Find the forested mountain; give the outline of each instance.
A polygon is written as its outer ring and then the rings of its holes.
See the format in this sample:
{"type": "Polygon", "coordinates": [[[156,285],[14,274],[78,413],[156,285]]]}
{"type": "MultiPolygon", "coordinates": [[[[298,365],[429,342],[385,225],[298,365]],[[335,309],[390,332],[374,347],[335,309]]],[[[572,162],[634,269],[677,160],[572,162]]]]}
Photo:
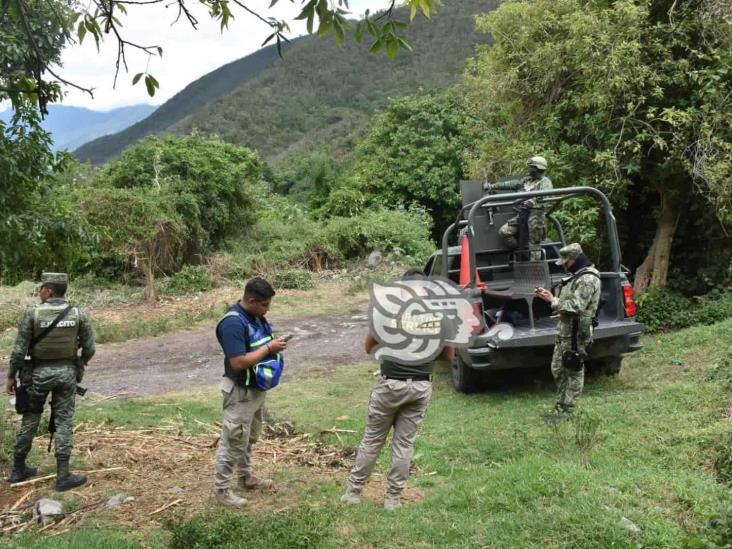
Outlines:
{"type": "MultiPolygon", "coordinates": [[[[53,104],[48,107],[49,113],[40,125],[53,135],[53,150],[73,150],[98,137],[118,132],[145,118],[155,110],[156,106],[144,104],[122,107],[106,111],[96,111],[80,107],[68,106],[60,104],[53,104]]],[[[8,122],[13,114],[12,110],[0,111],[0,120],[8,122]]]]}
{"type": "Polygon", "coordinates": [[[78,150],[76,156],[99,163],[117,155],[126,146],[146,135],[168,131],[187,134],[195,130],[203,134],[217,134],[227,141],[252,148],[273,162],[289,154],[327,145],[333,151],[349,146],[349,135],[366,124],[375,110],[386,105],[389,98],[411,93],[420,88],[431,90],[446,88],[461,78],[466,59],[473,55],[476,44],[486,42],[486,37],[475,32],[474,14],[495,9],[498,0],[461,0],[457,2],[446,2],[430,21],[420,17],[407,29],[408,41],[415,52],[400,52],[396,60],[370,53],[367,45],[349,38],[342,47],[331,40],[307,37],[295,41],[282,59],[270,64],[268,55],[276,55],[268,48],[206,75],[159,108],[154,115],[119,134],[99,139],[78,150]],[[223,70],[234,65],[252,77],[233,83],[234,70],[223,70]]]}
{"type": "MultiPolygon", "coordinates": [[[[74,152],[78,158],[96,163],[101,163],[117,155],[126,147],[146,136],[165,132],[180,120],[208,103],[228,94],[271,64],[278,57],[276,46],[268,46],[248,56],[223,66],[194,81],[159,107],[153,114],[119,133],[102,137],[84,145],[74,152]]],[[[297,44],[297,39],[291,43],[297,44]]],[[[287,47],[282,49],[287,52],[287,47]]]]}

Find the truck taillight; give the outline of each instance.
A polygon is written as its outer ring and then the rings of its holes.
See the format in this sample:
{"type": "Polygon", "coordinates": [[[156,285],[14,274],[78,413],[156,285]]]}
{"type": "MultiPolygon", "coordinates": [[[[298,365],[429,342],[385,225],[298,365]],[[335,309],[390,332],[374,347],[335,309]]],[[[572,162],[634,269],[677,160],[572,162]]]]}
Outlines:
{"type": "Polygon", "coordinates": [[[634,292],[632,287],[629,283],[625,283],[623,286],[624,306],[625,310],[625,317],[632,317],[636,316],[637,312],[637,306],[634,297],[634,292]]]}
{"type": "Polygon", "coordinates": [[[480,326],[475,328],[474,332],[477,336],[485,332],[484,320],[484,312],[482,300],[478,301],[474,301],[472,304],[474,314],[481,320],[480,326]]]}

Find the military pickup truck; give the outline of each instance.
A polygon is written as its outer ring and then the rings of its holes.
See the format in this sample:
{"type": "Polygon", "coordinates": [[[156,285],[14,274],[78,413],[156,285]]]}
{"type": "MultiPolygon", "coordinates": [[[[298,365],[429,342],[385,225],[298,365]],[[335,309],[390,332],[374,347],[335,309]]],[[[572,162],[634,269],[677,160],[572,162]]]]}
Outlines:
{"type": "Polygon", "coordinates": [[[433,254],[424,268],[428,275],[446,277],[466,288],[470,295],[475,311],[485,319],[485,326],[471,347],[459,349],[452,367],[454,388],[460,392],[474,392],[484,387],[490,373],[502,370],[545,367],[550,364],[558,324],[548,304],[534,296],[534,287],[555,288],[567,274],[555,264],[559,249],[567,244],[561,224],[555,214],[568,200],[588,197],[600,205],[606,233],[602,248],[604,258],[590,257],[601,272],[602,299],[587,368],[612,376],[620,371],[624,355],[641,349],[642,324],[635,321],[636,306],[632,287],[627,277],[628,271],[622,264],[615,220],[610,203],[603,193],[592,187],[575,187],[543,191],[484,194],[480,182],[462,181],[461,185],[462,207],[455,222],[444,231],[441,249],[433,254]],[[529,198],[540,198],[547,213],[548,232],[555,237],[542,242],[542,260],[531,260],[527,252],[507,250],[498,232],[499,228],[516,214],[518,205],[529,198]]]}

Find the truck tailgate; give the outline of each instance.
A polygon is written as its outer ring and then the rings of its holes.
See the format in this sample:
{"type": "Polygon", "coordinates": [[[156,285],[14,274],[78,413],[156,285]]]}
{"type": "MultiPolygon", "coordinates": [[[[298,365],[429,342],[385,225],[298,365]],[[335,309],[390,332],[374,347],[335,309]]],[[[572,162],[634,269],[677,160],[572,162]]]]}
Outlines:
{"type": "MultiPolygon", "coordinates": [[[[557,332],[557,322],[549,319],[542,319],[536,323],[536,328],[533,330],[526,326],[514,327],[513,337],[504,340],[494,337],[485,337],[485,343],[495,348],[516,348],[548,345],[554,345],[557,332]]],[[[594,341],[633,334],[641,334],[643,330],[643,325],[633,320],[602,320],[600,324],[594,331],[594,341]]]]}

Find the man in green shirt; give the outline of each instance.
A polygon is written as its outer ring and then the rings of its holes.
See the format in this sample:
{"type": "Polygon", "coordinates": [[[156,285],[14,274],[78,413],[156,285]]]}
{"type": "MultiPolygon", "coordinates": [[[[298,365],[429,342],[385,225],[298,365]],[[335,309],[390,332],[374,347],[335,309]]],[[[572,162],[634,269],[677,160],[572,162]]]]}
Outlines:
{"type": "MultiPolygon", "coordinates": [[[[345,504],[360,504],[360,495],[374,467],[376,461],[390,431],[393,427],[392,456],[391,468],[387,476],[388,488],[383,507],[390,511],[401,507],[400,496],[407,482],[416,437],[430,403],[432,394],[432,376],[435,360],[431,359],[418,364],[404,364],[392,359],[382,359],[380,376],[370,395],[366,429],[353,467],[348,478],[346,492],[340,499],[345,504]]],[[[378,344],[376,337],[370,332],[365,339],[365,351],[370,354],[378,344]]],[[[437,359],[451,362],[454,356],[454,348],[445,346],[437,359]]],[[[425,278],[425,273],[414,268],[404,275],[403,279],[425,278]]]]}

